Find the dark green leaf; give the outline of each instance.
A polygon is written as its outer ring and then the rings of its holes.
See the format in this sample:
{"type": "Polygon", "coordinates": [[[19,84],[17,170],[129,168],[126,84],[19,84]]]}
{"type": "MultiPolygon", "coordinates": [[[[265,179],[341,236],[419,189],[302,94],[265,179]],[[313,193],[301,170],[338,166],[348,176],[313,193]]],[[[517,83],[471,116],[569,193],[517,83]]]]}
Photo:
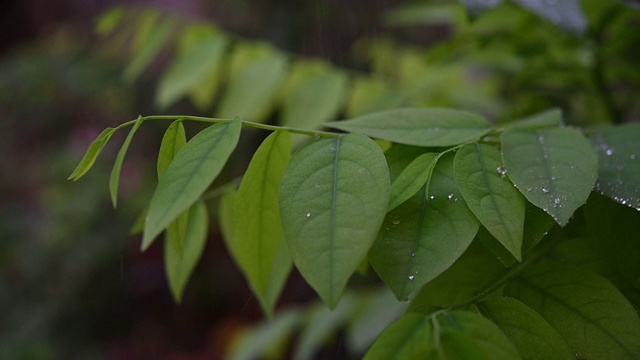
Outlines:
{"type": "Polygon", "coordinates": [[[109,186],[112,203],[114,207],[117,207],[117,199],[119,183],[121,171],[126,153],[127,152],[134,135],[143,122],[144,121],[142,117],[140,117],[134,124],[117,155],[116,159],[113,166],[110,178],[109,186]]]}
{"type": "Polygon", "coordinates": [[[590,144],[578,131],[568,128],[555,128],[543,130],[516,129],[506,130],[502,135],[503,155],[505,167],[508,176],[528,200],[548,213],[562,226],[566,225],[576,209],[585,203],[596,180],[598,168],[597,157],[590,144]]]}
{"type": "Polygon", "coordinates": [[[87,150],[83,158],[72,173],[68,178],[68,180],[76,181],[86,174],[91,168],[104,147],[107,143],[116,130],[117,129],[111,128],[105,128],[98,136],[90,145],[87,150]]]}
{"type": "Polygon", "coordinates": [[[198,199],[220,172],[228,158],[235,148],[239,139],[242,122],[237,119],[232,121],[214,125],[202,131],[191,139],[178,153],[167,169],[159,183],[151,200],[143,237],[142,250],[146,249],[163,229],[198,199]]]}
{"type": "Polygon", "coordinates": [[[468,144],[458,150],[455,157],[455,179],[466,202],[471,210],[484,226],[517,260],[521,262],[521,256],[525,215],[525,207],[526,201],[505,175],[506,171],[502,163],[500,151],[492,146],[481,144],[468,144]]]}
{"type": "Polygon", "coordinates": [[[594,129],[595,135],[591,136],[591,141],[598,155],[599,160],[598,181],[596,185],[596,190],[622,204],[640,211],[640,124],[628,124],[616,127],[605,126],[594,129]]]}
{"type": "Polygon", "coordinates": [[[465,204],[454,180],[453,167],[453,154],[447,154],[439,159],[434,169],[430,182],[428,196],[425,188],[413,197],[389,213],[369,254],[370,261],[378,274],[392,290],[398,299],[403,300],[420,287],[433,279],[452,265],[471,243],[479,227],[478,221],[465,204]]]}
{"type": "Polygon", "coordinates": [[[280,189],[280,207],[285,236],[295,263],[302,275],[330,307],[335,307],[350,275],[356,270],[372,245],[385,214],[389,199],[390,184],[388,170],[384,156],[377,144],[365,136],[352,134],[344,136],[313,141],[295,153],[285,174],[280,189]]]}
{"type": "Polygon", "coordinates": [[[568,345],[558,332],[554,329],[538,314],[526,305],[515,299],[504,297],[500,297],[481,301],[477,305],[483,315],[487,317],[501,329],[516,347],[524,359],[538,360],[559,359],[574,359],[568,345]]]}
{"type": "Polygon", "coordinates": [[[165,258],[165,267],[171,291],[176,301],[181,302],[183,291],[195,267],[201,256],[206,243],[209,219],[207,209],[203,201],[197,201],[189,210],[188,224],[185,233],[182,246],[182,254],[179,254],[168,239],[166,239],[164,248],[165,258]]]}
{"type": "Polygon", "coordinates": [[[278,200],[278,189],[287,165],[291,157],[291,136],[288,132],[275,131],[265,140],[256,152],[244,176],[235,200],[235,211],[233,235],[227,242],[236,261],[244,273],[266,314],[270,316],[292,266],[292,262],[284,242],[278,200]]]}
{"type": "Polygon", "coordinates": [[[490,125],[482,116],[469,112],[447,109],[404,108],[379,112],[344,121],[326,123],[330,127],[351,132],[364,134],[373,137],[409,145],[424,146],[452,146],[480,138],[490,130],[490,125]]]}
{"type": "Polygon", "coordinates": [[[389,201],[388,211],[392,210],[416,194],[426,183],[428,188],[428,183],[433,171],[436,161],[437,154],[433,153],[428,153],[419,156],[410,163],[395,180],[392,184],[391,188],[390,203],[389,201]]]}
{"type": "Polygon", "coordinates": [[[593,273],[572,268],[565,264],[546,261],[528,269],[518,278],[507,286],[505,294],[520,300],[537,312],[566,339],[577,358],[594,359],[637,359],[640,355],[640,320],[634,309],[617,289],[605,279],[593,273]]]}

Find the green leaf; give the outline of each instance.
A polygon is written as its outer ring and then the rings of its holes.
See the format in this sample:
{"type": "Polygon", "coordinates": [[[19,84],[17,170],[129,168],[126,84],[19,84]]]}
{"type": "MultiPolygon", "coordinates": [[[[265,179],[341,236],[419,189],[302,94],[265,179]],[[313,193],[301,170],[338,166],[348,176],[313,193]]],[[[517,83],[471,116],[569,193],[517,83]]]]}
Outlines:
{"type": "Polygon", "coordinates": [[[559,359],[574,359],[568,345],[558,332],[553,328],[536,312],[518,300],[505,297],[500,297],[481,301],[477,305],[481,313],[497,325],[506,335],[516,347],[524,359],[536,360],[559,359]]]}
{"type": "Polygon", "coordinates": [[[369,77],[357,77],[353,83],[346,112],[349,117],[354,117],[369,113],[390,109],[397,108],[401,106],[407,102],[407,95],[398,89],[394,89],[392,84],[379,78],[369,77]]]}
{"type": "Polygon", "coordinates": [[[184,289],[192,273],[204,250],[206,243],[209,219],[207,209],[204,202],[200,200],[193,205],[189,210],[189,215],[188,222],[183,243],[183,253],[178,255],[168,238],[165,242],[164,252],[165,256],[165,267],[171,291],[176,301],[181,302],[184,289]]]}
{"type": "Polygon", "coordinates": [[[123,74],[123,78],[126,82],[131,83],[136,80],[145,69],[146,69],[168,41],[176,25],[176,20],[172,18],[167,18],[162,20],[156,25],[154,20],[150,26],[148,36],[140,36],[136,38],[136,43],[140,46],[135,51],[134,57],[125,70],[123,74]]]}
{"type": "Polygon", "coordinates": [[[537,312],[564,337],[571,347],[577,358],[594,359],[637,359],[640,355],[640,320],[634,309],[617,289],[605,279],[593,273],[572,268],[565,264],[546,261],[526,270],[522,275],[507,286],[505,294],[520,300],[537,312]]]}
{"type": "Polygon", "coordinates": [[[561,109],[554,108],[525,118],[519,119],[508,124],[507,126],[510,128],[528,128],[533,129],[549,127],[559,127],[562,123],[562,113],[561,109]]]}
{"type": "Polygon", "coordinates": [[[544,130],[512,129],[505,131],[502,135],[503,157],[507,174],[523,195],[532,203],[541,208],[550,215],[562,226],[566,225],[576,209],[585,203],[596,180],[598,168],[597,157],[589,142],[578,131],[568,128],[554,128],[544,130]]]}
{"type": "Polygon", "coordinates": [[[172,65],[163,75],[159,83],[156,94],[156,104],[162,109],[164,109],[202,84],[203,79],[211,78],[212,75],[218,72],[225,49],[229,41],[222,35],[213,33],[208,36],[203,36],[195,41],[189,41],[189,46],[182,46],[175,61],[172,65]]]}
{"type": "Polygon", "coordinates": [[[197,200],[217,176],[236,146],[239,139],[242,122],[238,119],[232,121],[216,124],[202,131],[191,139],[178,153],[167,169],[159,183],[151,200],[143,237],[142,250],[146,250],[158,234],[170,223],[197,200]]]}
{"type": "Polygon", "coordinates": [[[428,153],[419,156],[410,163],[400,174],[391,186],[391,192],[388,210],[389,212],[416,194],[426,183],[428,189],[428,183],[435,166],[437,154],[433,153],[428,153]]]}
{"type": "Polygon", "coordinates": [[[370,260],[375,270],[382,279],[392,290],[398,299],[404,300],[416,290],[439,275],[454,263],[470,244],[478,231],[479,223],[464,202],[455,182],[453,171],[453,154],[447,154],[439,159],[434,169],[430,182],[428,196],[425,188],[413,197],[389,213],[369,254],[370,260]]]}
{"type": "Polygon", "coordinates": [[[96,33],[102,37],[107,36],[113,32],[118,26],[122,21],[125,15],[125,9],[122,7],[114,7],[106,12],[98,18],[95,29],[96,33]]]}
{"type": "Polygon", "coordinates": [[[71,180],[75,181],[79,179],[87,173],[91,168],[100,154],[102,150],[116,130],[117,129],[111,128],[105,128],[98,136],[89,146],[83,158],[72,173],[67,180],[71,180]]]}
{"type": "Polygon", "coordinates": [[[390,187],[388,170],[383,153],[375,142],[365,136],[352,134],[334,138],[320,139],[307,144],[294,154],[280,186],[280,207],[285,236],[295,263],[302,275],[330,307],[335,307],[350,276],[361,263],[375,239],[377,231],[383,221],[388,203],[390,187]]]}
{"type": "Polygon", "coordinates": [[[239,116],[247,120],[259,122],[263,122],[274,104],[274,98],[277,93],[286,73],[287,59],[281,54],[264,45],[256,44],[245,44],[236,48],[231,58],[229,81],[226,91],[217,108],[216,116],[221,118],[239,116]]]}
{"type": "Polygon", "coordinates": [[[144,121],[142,117],[139,117],[137,121],[134,124],[117,155],[110,177],[109,187],[112,203],[114,208],[118,207],[117,206],[117,199],[119,183],[121,171],[126,153],[127,152],[134,135],[143,122],[144,121]]]}
{"type": "Polygon", "coordinates": [[[456,181],[464,198],[470,209],[485,227],[519,262],[522,258],[522,248],[526,201],[505,175],[506,171],[503,166],[500,151],[492,146],[481,144],[468,144],[457,151],[454,164],[456,181]]]}
{"type": "Polygon", "coordinates": [[[230,189],[223,194],[219,203],[218,218],[222,235],[227,249],[231,249],[233,246],[229,243],[233,240],[235,225],[235,200],[237,196],[237,190],[230,189]]]}
{"type": "Polygon", "coordinates": [[[393,359],[402,360],[423,359],[427,360],[464,359],[476,360],[483,359],[521,359],[519,353],[508,339],[495,325],[485,318],[475,313],[460,311],[440,312],[429,317],[419,314],[408,314],[392,324],[385,330],[364,357],[365,360],[382,359],[386,360],[393,359]]]}
{"type": "Polygon", "coordinates": [[[287,165],[291,157],[291,136],[288,132],[276,131],[266,138],[255,154],[244,176],[235,199],[235,214],[233,235],[227,243],[237,263],[244,273],[267,315],[271,316],[276,302],[291,269],[292,261],[284,241],[278,201],[278,189],[287,165]]]}
{"type": "Polygon", "coordinates": [[[596,134],[590,137],[592,143],[598,155],[599,162],[598,179],[596,186],[596,190],[622,204],[640,211],[640,124],[626,124],[618,127],[604,126],[593,129],[596,134]]]}
{"type": "Polygon", "coordinates": [[[307,129],[315,129],[323,123],[335,118],[342,105],[347,89],[347,75],[335,70],[323,62],[303,62],[299,61],[292,67],[291,74],[284,87],[281,114],[281,124],[284,126],[307,129]]]}
{"type": "Polygon", "coordinates": [[[364,134],[369,136],[403,144],[421,146],[451,146],[478,139],[490,130],[490,124],[481,116],[470,112],[447,109],[405,108],[401,109],[389,110],[371,114],[344,121],[326,123],[327,126],[345,131],[364,134]]]}

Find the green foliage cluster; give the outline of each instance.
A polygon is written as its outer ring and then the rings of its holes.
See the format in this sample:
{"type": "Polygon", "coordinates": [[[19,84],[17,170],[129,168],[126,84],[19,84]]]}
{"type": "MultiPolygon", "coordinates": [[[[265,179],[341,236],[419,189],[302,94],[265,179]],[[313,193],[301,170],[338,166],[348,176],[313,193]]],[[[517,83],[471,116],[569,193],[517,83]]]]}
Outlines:
{"type": "MultiPolygon", "coordinates": [[[[237,40],[227,53],[228,36],[200,24],[183,29],[175,62],[161,77],[156,98],[159,106],[168,106],[185,95],[204,109],[211,106],[221,84],[226,85],[216,104],[216,118],[173,115],[145,116],[104,131],[92,145],[70,178],[76,180],[86,174],[115,130],[132,127],[117,157],[110,181],[111,198],[116,205],[120,169],[133,135],[145,121],[172,120],[158,152],[158,184],[141,223],[143,251],[164,232],[167,273],[174,297],[179,300],[203,248],[208,229],[208,190],[238,146],[243,126],[272,131],[255,153],[237,189],[234,183],[213,192],[222,194],[217,213],[227,246],[267,315],[272,316],[281,291],[294,265],[329,308],[291,309],[277,314],[273,321],[250,332],[236,347],[234,358],[251,358],[257,352],[279,352],[284,341],[304,322],[294,358],[309,358],[322,341],[339,327],[346,324],[349,348],[369,359],[457,358],[466,359],[568,358],[629,359],[640,357],[639,243],[633,227],[640,218],[640,125],[566,127],[561,111],[554,109],[526,117],[511,115],[554,104],[549,98],[532,101],[534,93],[516,93],[513,108],[508,111],[495,94],[509,87],[503,76],[471,83],[464,89],[449,86],[451,81],[466,82],[463,62],[484,60],[541,90],[567,91],[567,84],[581,89],[568,100],[574,125],[583,111],[619,116],[628,99],[602,95],[602,48],[595,50],[595,63],[582,60],[582,43],[570,37],[526,33],[517,43],[500,46],[527,46],[536,41],[555,48],[562,57],[532,49],[520,58],[507,57],[513,50],[492,53],[497,43],[483,44],[483,34],[513,25],[530,23],[531,14],[516,12],[511,4],[494,9],[493,17],[513,13],[522,17],[500,21],[479,19],[450,44],[442,45],[432,52],[439,66],[423,61],[414,49],[399,52],[389,41],[374,45],[392,50],[375,52],[374,76],[350,73],[321,62],[289,57],[265,45],[237,40]],[[369,263],[399,302],[382,293],[344,290],[354,273],[367,271],[369,263]],[[568,67],[567,79],[529,73],[542,58],[545,69],[568,67]],[[183,125],[186,120],[212,124],[188,140],[183,125]],[[442,60],[465,53],[471,33],[479,50],[451,65],[442,60]],[[281,126],[263,124],[276,106],[279,110],[281,126]],[[437,106],[440,102],[478,110],[470,112],[437,106]],[[291,133],[310,137],[298,148],[291,133]],[[343,110],[351,120],[328,122],[343,110]],[[495,126],[480,113],[488,113],[502,120],[495,126]],[[314,131],[321,125],[341,132],[314,131]],[[434,65],[443,72],[433,76],[434,65]]],[[[132,41],[137,52],[124,75],[135,80],[156,56],[178,23],[152,12],[144,14],[132,41]]],[[[99,31],[111,34],[128,13],[118,9],[101,19],[99,31]]]]}

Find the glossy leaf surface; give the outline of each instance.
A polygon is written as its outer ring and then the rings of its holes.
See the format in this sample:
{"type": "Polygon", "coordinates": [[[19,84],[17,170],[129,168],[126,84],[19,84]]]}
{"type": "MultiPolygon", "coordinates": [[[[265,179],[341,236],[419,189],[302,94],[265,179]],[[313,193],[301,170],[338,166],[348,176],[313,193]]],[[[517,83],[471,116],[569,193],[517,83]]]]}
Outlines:
{"type": "Polygon", "coordinates": [[[521,260],[526,201],[505,175],[506,171],[502,163],[502,158],[499,150],[492,146],[481,144],[468,144],[458,150],[455,157],[455,179],[469,208],[486,228],[516,259],[521,260]]]}
{"type": "Polygon", "coordinates": [[[280,189],[280,208],[285,236],[295,263],[302,275],[330,307],[335,307],[350,275],[357,269],[374,241],[385,214],[389,198],[390,185],[388,170],[383,153],[375,142],[365,136],[352,134],[334,138],[316,140],[306,145],[294,154],[282,182],[280,189]]]}
{"type": "Polygon", "coordinates": [[[178,153],[167,169],[159,183],[151,200],[143,237],[142,248],[144,251],[161,231],[180,214],[195,202],[217,176],[236,146],[240,136],[241,120],[234,120],[230,122],[216,124],[202,131],[191,139],[178,153]]]}
{"type": "Polygon", "coordinates": [[[541,208],[555,219],[557,223],[563,226],[567,224],[576,209],[585,203],[596,180],[598,168],[597,157],[590,144],[578,131],[568,128],[554,128],[544,130],[512,129],[505,131],[502,135],[503,157],[507,175],[530,202],[541,208]]]}
{"type": "Polygon", "coordinates": [[[469,112],[447,109],[403,108],[375,113],[344,121],[327,123],[329,127],[351,132],[364,134],[369,136],[403,144],[421,146],[450,146],[459,144],[479,138],[490,130],[490,125],[482,116],[469,112]]]}

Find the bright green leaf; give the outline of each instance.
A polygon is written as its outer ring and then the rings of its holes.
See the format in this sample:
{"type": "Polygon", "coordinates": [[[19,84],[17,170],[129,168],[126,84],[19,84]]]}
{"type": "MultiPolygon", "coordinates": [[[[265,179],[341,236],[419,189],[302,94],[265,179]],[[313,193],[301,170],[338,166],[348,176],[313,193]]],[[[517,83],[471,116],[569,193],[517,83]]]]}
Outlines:
{"type": "Polygon", "coordinates": [[[197,201],[189,210],[189,215],[188,222],[183,243],[183,254],[178,254],[168,239],[165,242],[164,252],[165,256],[165,267],[171,291],[176,301],[181,302],[183,291],[195,267],[201,256],[206,243],[209,219],[207,209],[203,201],[197,201]]]}
{"type": "Polygon", "coordinates": [[[327,123],[326,125],[333,128],[356,133],[361,133],[373,137],[409,145],[424,146],[452,146],[480,138],[490,130],[490,124],[481,116],[470,112],[448,109],[404,108],[379,112],[344,121],[327,123]]]}
{"type": "Polygon", "coordinates": [[[310,142],[294,154],[280,186],[280,207],[285,236],[295,263],[302,275],[330,307],[335,307],[348,279],[361,263],[375,239],[378,229],[383,221],[388,203],[390,187],[388,170],[384,156],[377,144],[365,136],[352,134],[334,138],[322,139],[310,142]]]}
{"type": "Polygon", "coordinates": [[[223,118],[238,116],[250,121],[263,122],[274,104],[274,98],[277,93],[286,73],[287,60],[282,54],[263,45],[255,44],[249,45],[245,44],[236,47],[231,59],[229,79],[226,91],[217,108],[216,115],[223,118]]]}
{"type": "Polygon", "coordinates": [[[585,203],[596,180],[598,168],[597,157],[590,143],[578,131],[568,128],[555,128],[543,130],[516,129],[506,130],[502,135],[503,157],[507,174],[523,195],[532,203],[541,208],[550,215],[562,226],[566,225],[576,209],[585,203]]]}
{"type": "Polygon", "coordinates": [[[286,132],[276,131],[269,136],[257,150],[244,176],[235,199],[235,213],[233,234],[228,243],[231,252],[250,283],[266,314],[271,315],[279,294],[283,287],[290,271],[292,262],[284,242],[278,200],[278,189],[287,165],[291,157],[291,135],[286,132]]]}
{"type": "Polygon", "coordinates": [[[126,153],[127,152],[134,135],[143,122],[144,121],[142,117],[140,117],[134,124],[117,155],[110,177],[109,187],[110,191],[111,198],[114,208],[117,207],[117,198],[121,171],[126,153]]]}
{"type": "Polygon", "coordinates": [[[369,254],[370,261],[378,274],[392,290],[398,299],[404,300],[415,291],[450,267],[471,243],[479,228],[479,223],[462,198],[454,179],[453,168],[453,153],[440,158],[433,171],[430,182],[428,196],[425,188],[413,197],[389,213],[369,254]]]}
{"type": "Polygon", "coordinates": [[[198,199],[220,172],[236,146],[239,139],[241,127],[241,121],[237,119],[232,121],[213,125],[193,137],[178,153],[167,169],[159,183],[151,200],[143,237],[142,250],[146,249],[163,229],[198,199]]]}
{"type": "Polygon", "coordinates": [[[89,146],[84,156],[80,162],[72,173],[67,180],[71,180],[75,181],[79,179],[87,173],[91,168],[100,154],[102,150],[116,130],[117,129],[111,128],[105,128],[98,136],[89,146]]]}
{"type": "Polygon", "coordinates": [[[536,312],[518,300],[505,297],[500,297],[481,301],[477,305],[481,313],[497,325],[507,336],[525,359],[537,360],[558,359],[574,359],[568,345],[558,332],[553,328],[536,312]]]}
{"type": "Polygon", "coordinates": [[[478,314],[462,311],[440,312],[428,317],[420,314],[412,314],[406,315],[391,325],[384,331],[365,356],[365,360],[381,359],[386,360],[392,359],[403,360],[423,359],[428,360],[467,359],[471,360],[520,359],[520,355],[508,338],[491,322],[478,314]]]}
{"type": "Polygon", "coordinates": [[[148,36],[140,36],[136,38],[139,48],[134,49],[135,53],[133,58],[125,70],[122,78],[127,82],[131,83],[136,80],[145,69],[150,65],[153,60],[162,49],[169,39],[176,25],[176,20],[172,18],[162,19],[159,24],[153,23],[150,27],[148,36]]]}
{"type": "Polygon", "coordinates": [[[392,184],[388,211],[392,210],[413,196],[426,184],[428,189],[428,182],[432,174],[436,161],[437,154],[433,153],[428,153],[419,156],[410,163],[400,174],[392,184]]]}
{"type": "Polygon", "coordinates": [[[500,151],[492,146],[481,144],[468,144],[457,151],[454,164],[456,181],[464,198],[470,209],[490,233],[519,261],[521,260],[526,201],[505,175],[506,171],[503,166],[500,151]]]}
{"type": "Polygon", "coordinates": [[[562,113],[561,109],[551,109],[525,118],[519,119],[508,124],[507,126],[510,128],[530,128],[532,129],[550,127],[559,127],[562,123],[562,113]]]}
{"type": "Polygon", "coordinates": [[[622,204],[640,211],[640,124],[626,124],[618,127],[605,126],[594,129],[595,135],[591,136],[591,141],[598,155],[599,162],[598,179],[596,186],[596,190],[622,204]]]}
{"type": "Polygon", "coordinates": [[[619,291],[607,280],[595,274],[570,267],[566,264],[547,261],[525,270],[522,275],[507,286],[505,294],[520,300],[537,312],[564,337],[571,347],[577,358],[594,359],[636,359],[640,357],[640,319],[634,309],[619,291]]]}

